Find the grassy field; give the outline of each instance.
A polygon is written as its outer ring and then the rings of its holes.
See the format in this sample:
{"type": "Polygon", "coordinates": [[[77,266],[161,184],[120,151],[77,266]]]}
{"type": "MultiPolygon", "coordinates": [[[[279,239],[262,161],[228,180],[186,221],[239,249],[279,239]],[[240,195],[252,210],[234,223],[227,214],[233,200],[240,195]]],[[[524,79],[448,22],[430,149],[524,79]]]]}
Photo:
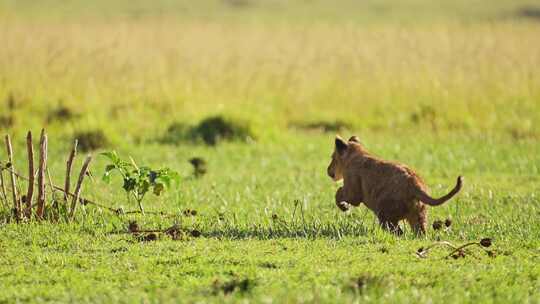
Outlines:
{"type": "MultiPolygon", "coordinates": [[[[49,167],[55,184],[62,184],[66,157],[73,139],[83,131],[103,131],[106,143],[94,151],[93,180],[87,179],[82,196],[112,208],[137,209],[136,203],[127,203],[119,176],[109,185],[100,180],[107,162],[98,152],[115,150],[124,157],[132,156],[139,164],[176,169],[183,176],[180,184],[159,197],[149,195],[144,202],[147,210],[179,214],[171,218],[154,214],[117,216],[88,204],[73,222],[16,224],[8,219],[9,207],[0,206],[0,303],[27,302],[167,302],[360,303],[540,303],[540,38],[540,4],[536,1],[517,0],[395,1],[255,1],[243,0],[213,1],[16,1],[0,0],[0,132],[14,138],[15,168],[26,173],[25,133],[46,128],[49,135],[49,167]],[[333,203],[337,185],[325,175],[335,134],[358,135],[369,151],[383,158],[403,162],[418,170],[437,197],[447,192],[459,174],[466,178],[462,193],[445,205],[430,209],[430,221],[452,219],[450,229],[430,230],[425,237],[416,237],[405,226],[405,236],[395,237],[378,228],[374,215],[363,206],[342,214],[333,203]],[[246,125],[252,138],[209,146],[172,132],[171,124],[192,126],[215,115],[246,125]],[[489,257],[479,248],[471,249],[463,259],[444,259],[449,251],[437,248],[422,260],[415,251],[440,240],[460,244],[492,237],[495,257],[489,257]],[[125,232],[130,220],[147,229],[164,229],[176,223],[188,231],[198,230],[202,235],[174,240],[163,234],[155,241],[144,242],[125,232]],[[189,158],[205,158],[208,173],[195,179],[189,158]],[[197,210],[196,216],[181,215],[185,209],[197,210]]],[[[7,160],[2,144],[0,162],[7,160]]]]}

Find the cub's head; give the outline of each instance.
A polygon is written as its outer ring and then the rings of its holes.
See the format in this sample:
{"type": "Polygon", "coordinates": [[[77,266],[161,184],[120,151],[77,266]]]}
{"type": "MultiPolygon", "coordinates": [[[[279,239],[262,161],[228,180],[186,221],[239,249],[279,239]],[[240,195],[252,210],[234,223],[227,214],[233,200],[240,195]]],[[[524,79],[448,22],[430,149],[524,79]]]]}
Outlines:
{"type": "Polygon", "coordinates": [[[344,164],[344,159],[348,151],[351,144],[359,144],[360,142],[356,136],[351,137],[348,142],[344,141],[340,136],[336,136],[335,140],[335,144],[334,151],[332,155],[331,163],[329,165],[327,171],[328,176],[335,181],[339,181],[343,178],[344,164]]]}

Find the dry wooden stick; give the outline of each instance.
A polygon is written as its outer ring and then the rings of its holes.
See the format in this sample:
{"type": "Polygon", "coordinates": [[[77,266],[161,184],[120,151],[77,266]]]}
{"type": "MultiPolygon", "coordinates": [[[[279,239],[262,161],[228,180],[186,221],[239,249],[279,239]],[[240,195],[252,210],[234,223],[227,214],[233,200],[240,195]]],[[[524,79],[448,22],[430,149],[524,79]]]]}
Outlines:
{"type": "Polygon", "coordinates": [[[67,204],[68,198],[68,194],[70,191],[70,185],[71,173],[73,161],[76,156],[77,152],[78,140],[75,140],[73,147],[69,155],[66,166],[66,172],[64,190],[64,199],[67,204]]]}
{"type": "Polygon", "coordinates": [[[40,144],[40,159],[38,175],[38,193],[37,210],[36,214],[39,219],[43,218],[44,213],[45,201],[45,174],[47,159],[47,136],[44,129],[41,131],[40,144]]]}
{"type": "Polygon", "coordinates": [[[5,169],[0,167],[0,176],[1,196],[2,200],[6,207],[8,207],[9,206],[6,192],[5,183],[3,176],[3,170],[5,169]]]}
{"type": "MultiPolygon", "coordinates": [[[[118,212],[119,210],[118,209],[109,207],[84,198],[80,197],[79,202],[84,205],[88,204],[92,204],[101,208],[104,208],[109,210],[113,212],[118,212]]],[[[63,188],[53,184],[52,187],[56,190],[65,193],[65,191],[63,188]]],[[[19,178],[27,181],[30,180],[26,177],[14,172],[15,175],[19,178]]],[[[68,193],[67,192],[68,196],[74,197],[76,195],[72,193],[68,193]]],[[[4,168],[6,171],[11,172],[11,170],[7,168],[4,168]]]]}
{"type": "Polygon", "coordinates": [[[27,193],[26,198],[26,204],[25,215],[27,218],[31,218],[31,212],[33,196],[34,188],[34,171],[35,173],[34,164],[34,152],[33,148],[32,135],[30,130],[27,135],[27,143],[28,159],[29,181],[27,193]]]}
{"type": "Polygon", "coordinates": [[[74,217],[78,201],[79,201],[80,194],[82,189],[82,184],[85,176],[88,170],[89,165],[92,159],[92,155],[88,155],[86,158],[81,170],[76,186],[73,200],[71,205],[69,217],[72,218],[74,217]]]}
{"type": "MultiPolygon", "coordinates": [[[[107,206],[98,203],[82,197],[79,197],[79,201],[82,205],[91,204],[97,206],[97,207],[106,209],[114,213],[119,215],[126,214],[136,214],[141,213],[140,210],[126,211],[121,211],[121,208],[114,208],[107,206]]],[[[181,214],[174,214],[168,213],[161,211],[145,211],[145,214],[151,214],[164,216],[169,217],[176,217],[181,214]]],[[[9,172],[12,172],[19,178],[27,181],[30,180],[26,177],[10,170],[9,168],[2,168],[9,172]]],[[[58,191],[65,193],[65,189],[56,185],[52,184],[52,188],[58,191]]],[[[67,195],[73,198],[76,195],[72,193],[67,193],[67,195]]]]}
{"type": "Polygon", "coordinates": [[[12,147],[11,140],[9,135],[6,135],[5,139],[7,152],[8,154],[8,161],[11,167],[11,172],[10,177],[12,189],[13,203],[14,203],[15,213],[18,221],[21,217],[21,209],[20,202],[18,198],[16,182],[16,175],[14,174],[15,170],[13,162],[13,152],[12,147]]]}

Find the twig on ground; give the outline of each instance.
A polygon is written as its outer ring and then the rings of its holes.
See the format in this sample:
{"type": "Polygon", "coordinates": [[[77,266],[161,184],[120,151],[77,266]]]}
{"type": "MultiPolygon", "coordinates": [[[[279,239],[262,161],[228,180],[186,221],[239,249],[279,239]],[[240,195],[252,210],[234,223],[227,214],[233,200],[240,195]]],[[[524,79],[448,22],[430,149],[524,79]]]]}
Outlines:
{"type": "MultiPolygon", "coordinates": [[[[478,246],[491,257],[494,257],[495,255],[493,251],[484,248],[491,246],[491,238],[483,238],[482,240],[475,242],[471,242],[458,246],[456,246],[447,241],[436,242],[430,245],[426,248],[422,247],[417,250],[416,255],[421,258],[427,258],[427,254],[430,250],[434,248],[443,246],[451,248],[450,252],[445,258],[451,257],[456,258],[465,257],[465,253],[464,249],[471,246],[478,246]]],[[[473,256],[478,257],[474,255],[474,253],[473,256]]]]}

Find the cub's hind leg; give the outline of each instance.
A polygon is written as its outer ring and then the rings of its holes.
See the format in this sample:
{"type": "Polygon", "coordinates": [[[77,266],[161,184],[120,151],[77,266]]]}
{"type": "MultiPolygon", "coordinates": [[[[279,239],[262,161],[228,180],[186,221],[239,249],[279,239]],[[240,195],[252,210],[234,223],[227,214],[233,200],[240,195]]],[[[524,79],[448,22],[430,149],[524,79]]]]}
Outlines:
{"type": "Polygon", "coordinates": [[[387,199],[378,202],[375,206],[377,206],[377,211],[376,211],[380,224],[382,228],[387,230],[398,235],[404,234],[399,225],[399,221],[405,218],[407,208],[405,204],[397,200],[387,199]]]}
{"type": "Polygon", "coordinates": [[[377,214],[378,219],[381,227],[382,228],[388,231],[397,235],[401,235],[404,233],[403,232],[399,225],[399,219],[393,216],[391,213],[385,212],[385,210],[380,210],[377,214]]]}
{"type": "Polygon", "coordinates": [[[403,234],[403,230],[400,228],[398,220],[393,220],[383,217],[379,216],[378,218],[379,220],[380,226],[384,229],[399,236],[403,234]]]}
{"type": "Polygon", "coordinates": [[[422,203],[417,203],[414,209],[410,211],[407,215],[406,220],[408,222],[415,234],[420,235],[424,235],[426,231],[427,227],[427,211],[425,205],[421,204],[422,203]]]}

